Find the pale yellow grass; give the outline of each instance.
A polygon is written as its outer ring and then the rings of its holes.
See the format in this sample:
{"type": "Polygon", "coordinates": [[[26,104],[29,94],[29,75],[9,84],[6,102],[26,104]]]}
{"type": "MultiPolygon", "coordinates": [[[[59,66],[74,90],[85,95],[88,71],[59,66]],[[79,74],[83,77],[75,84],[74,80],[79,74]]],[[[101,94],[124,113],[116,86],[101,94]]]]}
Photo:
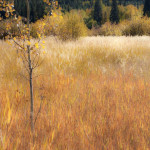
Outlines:
{"type": "MultiPolygon", "coordinates": [[[[49,71],[53,72],[53,70],[61,72],[72,73],[78,74],[94,72],[100,69],[104,73],[115,72],[120,68],[124,73],[129,71],[133,71],[135,75],[140,75],[149,76],[150,70],[150,37],[146,36],[138,37],[140,36],[134,37],[116,37],[110,36],[106,37],[100,36],[95,37],[89,37],[81,38],[80,40],[74,41],[63,42],[54,37],[50,37],[43,39],[45,42],[45,49],[46,53],[40,56],[45,60],[41,67],[37,68],[36,74],[45,74],[49,72],[49,71]]],[[[17,74],[17,69],[19,72],[19,74],[25,74],[25,70],[21,62],[17,57],[16,51],[13,45],[10,45],[3,41],[0,41],[0,46],[1,44],[0,51],[0,77],[4,72],[4,74],[10,76],[13,80],[14,74],[17,74]]]]}
{"type": "Polygon", "coordinates": [[[136,73],[145,74],[145,70],[147,75],[148,72],[150,63],[150,37],[145,36],[141,37],[112,37],[114,36],[105,37],[101,36],[103,37],[89,37],[83,38],[77,41],[62,42],[53,38],[50,37],[46,39],[46,50],[47,54],[45,58],[49,59],[49,62],[52,68],[55,67],[55,69],[68,70],[75,70],[76,74],[78,71],[79,73],[96,70],[100,68],[101,70],[105,72],[111,69],[116,69],[120,67],[125,71],[133,70],[136,73]]]}

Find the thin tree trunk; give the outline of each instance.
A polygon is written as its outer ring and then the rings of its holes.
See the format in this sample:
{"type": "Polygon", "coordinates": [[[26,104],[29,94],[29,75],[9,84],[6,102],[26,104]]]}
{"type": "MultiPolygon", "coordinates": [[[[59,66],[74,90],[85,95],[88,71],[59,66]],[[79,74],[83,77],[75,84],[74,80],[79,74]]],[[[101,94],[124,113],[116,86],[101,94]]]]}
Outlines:
{"type": "Polygon", "coordinates": [[[29,67],[29,75],[30,89],[30,94],[31,108],[30,112],[31,126],[31,131],[34,132],[34,123],[33,119],[34,115],[34,110],[32,109],[34,109],[33,105],[34,107],[33,93],[33,85],[32,74],[33,72],[31,71],[33,71],[31,63],[30,52],[30,48],[28,48],[28,53],[29,67]]]}
{"type": "MultiPolygon", "coordinates": [[[[33,122],[34,114],[34,109],[33,105],[34,107],[33,92],[33,83],[32,76],[33,70],[31,60],[31,52],[30,45],[27,46],[28,54],[28,58],[29,72],[29,76],[30,90],[30,100],[31,104],[30,108],[31,106],[30,110],[30,114],[31,128],[32,134],[34,131],[34,120],[33,122]]],[[[30,24],[29,26],[30,22],[30,11],[29,0],[26,0],[27,6],[27,21],[28,35],[28,41],[30,41],[30,24]]]]}

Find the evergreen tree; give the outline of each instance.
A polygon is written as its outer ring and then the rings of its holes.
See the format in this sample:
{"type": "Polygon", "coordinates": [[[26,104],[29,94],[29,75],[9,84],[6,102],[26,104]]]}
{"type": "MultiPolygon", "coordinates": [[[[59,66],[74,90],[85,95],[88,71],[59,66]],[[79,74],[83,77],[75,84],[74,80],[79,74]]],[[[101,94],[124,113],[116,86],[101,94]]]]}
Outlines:
{"type": "Polygon", "coordinates": [[[107,22],[107,13],[105,11],[103,19],[103,23],[107,22]]]}
{"type": "MultiPolygon", "coordinates": [[[[30,16],[31,22],[34,22],[39,19],[43,17],[44,15],[45,5],[43,1],[44,0],[30,0],[30,16]]],[[[27,17],[27,11],[26,11],[27,9],[26,4],[24,0],[14,0],[14,6],[17,14],[24,17],[27,17]]]]}
{"type": "Polygon", "coordinates": [[[107,6],[110,6],[110,0],[107,0],[107,6]]]}
{"type": "Polygon", "coordinates": [[[126,0],[124,0],[123,3],[124,7],[125,6],[127,5],[126,0]]]}
{"type": "Polygon", "coordinates": [[[118,4],[121,5],[122,5],[122,0],[118,0],[118,4]]]}
{"type": "Polygon", "coordinates": [[[119,23],[119,11],[118,6],[116,0],[112,0],[112,6],[110,14],[110,19],[111,23],[119,23]]]}
{"type": "Polygon", "coordinates": [[[103,20],[102,15],[103,17],[102,12],[102,4],[101,0],[96,0],[94,7],[94,12],[93,17],[96,22],[97,20],[98,25],[101,25],[102,23],[102,18],[103,20]]]}
{"type": "Polygon", "coordinates": [[[143,12],[144,10],[144,14],[142,15],[150,17],[150,0],[145,0],[144,7],[143,12]]]}
{"type": "Polygon", "coordinates": [[[136,5],[139,10],[139,0],[136,0],[136,5]]]}

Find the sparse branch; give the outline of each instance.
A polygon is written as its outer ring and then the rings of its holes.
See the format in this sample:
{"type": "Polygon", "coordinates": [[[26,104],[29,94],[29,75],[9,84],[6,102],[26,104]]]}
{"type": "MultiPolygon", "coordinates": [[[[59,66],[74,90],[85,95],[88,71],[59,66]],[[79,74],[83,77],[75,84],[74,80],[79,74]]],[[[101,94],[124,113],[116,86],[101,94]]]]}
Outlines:
{"type": "Polygon", "coordinates": [[[25,76],[23,74],[19,73],[20,77],[21,76],[28,81],[30,80],[25,76]]]}
{"type": "Polygon", "coordinates": [[[22,49],[24,49],[24,47],[23,47],[17,42],[13,39],[12,39],[16,45],[17,45],[22,49]]]}
{"type": "Polygon", "coordinates": [[[22,51],[23,53],[24,58],[27,63],[28,63],[28,60],[24,51],[22,51]]]}
{"type": "Polygon", "coordinates": [[[22,33],[20,27],[18,25],[18,28],[21,35],[22,33]]]}
{"type": "Polygon", "coordinates": [[[40,62],[40,53],[37,61],[36,64],[35,64],[35,61],[33,65],[33,69],[34,69],[38,67],[43,63],[44,60],[43,60],[40,62]],[[34,64],[35,64],[35,65],[34,64]]]}
{"type": "Polygon", "coordinates": [[[36,53],[35,57],[33,58],[32,65],[35,64],[35,59],[36,61],[37,56],[39,56],[39,53],[36,53]]]}
{"type": "Polygon", "coordinates": [[[35,118],[34,124],[34,126],[36,122],[39,114],[41,111],[42,106],[43,102],[43,97],[41,97],[41,101],[39,109],[35,118]]]}
{"type": "Polygon", "coordinates": [[[32,68],[34,69],[38,67],[42,64],[44,60],[42,60],[39,64],[39,62],[32,68]]]}
{"type": "Polygon", "coordinates": [[[21,57],[22,60],[25,68],[28,73],[29,73],[29,68],[27,67],[25,62],[23,58],[21,57]]]}
{"type": "Polygon", "coordinates": [[[35,62],[36,58],[34,58],[34,62],[32,62],[33,68],[34,70],[35,66],[37,66],[40,60],[40,53],[36,54],[37,56],[35,57],[39,56],[36,63],[35,62]],[[34,64],[35,64],[35,65],[34,66],[34,64]]]}

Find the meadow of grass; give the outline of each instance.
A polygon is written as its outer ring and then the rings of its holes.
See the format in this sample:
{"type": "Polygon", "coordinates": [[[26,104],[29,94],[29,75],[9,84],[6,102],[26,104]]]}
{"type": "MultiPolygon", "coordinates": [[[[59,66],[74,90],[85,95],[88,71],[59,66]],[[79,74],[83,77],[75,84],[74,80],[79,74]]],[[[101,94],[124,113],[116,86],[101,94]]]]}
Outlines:
{"type": "Polygon", "coordinates": [[[41,56],[44,60],[43,64],[37,68],[34,74],[34,88],[35,134],[34,145],[32,139],[32,135],[30,132],[30,115],[29,86],[23,75],[26,74],[20,59],[18,57],[13,45],[8,45],[5,41],[0,41],[0,130],[0,149],[5,150],[27,150],[31,149],[42,150],[106,150],[110,149],[113,150],[135,150],[150,149],[150,60],[150,37],[145,36],[141,37],[112,37],[86,37],[76,41],[71,41],[63,42],[51,37],[45,39],[45,49],[46,53],[41,56]],[[40,107],[40,113],[38,113],[40,107]]]}

